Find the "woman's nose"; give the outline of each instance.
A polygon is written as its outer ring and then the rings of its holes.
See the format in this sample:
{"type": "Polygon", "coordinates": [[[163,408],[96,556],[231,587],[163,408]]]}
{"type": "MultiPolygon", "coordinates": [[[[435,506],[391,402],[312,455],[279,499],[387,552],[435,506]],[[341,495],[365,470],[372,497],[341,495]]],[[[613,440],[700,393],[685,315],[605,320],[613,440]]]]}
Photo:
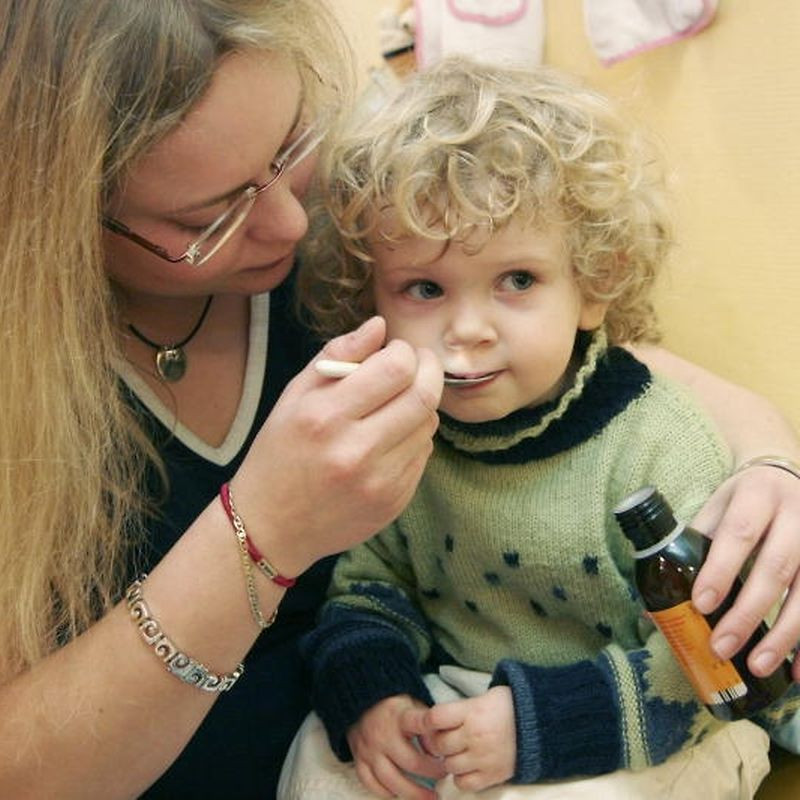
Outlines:
{"type": "Polygon", "coordinates": [[[245,224],[248,226],[248,236],[252,239],[264,243],[281,242],[296,243],[306,234],[308,227],[308,218],[297,190],[290,179],[280,180],[257,198],[245,224]]]}

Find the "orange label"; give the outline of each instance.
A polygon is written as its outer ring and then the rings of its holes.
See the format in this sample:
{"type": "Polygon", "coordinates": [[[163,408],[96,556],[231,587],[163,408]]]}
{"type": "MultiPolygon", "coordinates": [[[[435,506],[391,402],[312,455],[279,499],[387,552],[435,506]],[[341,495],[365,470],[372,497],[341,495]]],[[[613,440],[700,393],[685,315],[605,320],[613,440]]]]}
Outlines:
{"type": "Polygon", "coordinates": [[[649,612],[650,616],[664,636],[700,698],[708,705],[717,705],[745,695],[747,688],[732,661],[719,659],[710,648],[710,627],[707,621],[693,606],[689,600],[666,610],[649,612]]]}

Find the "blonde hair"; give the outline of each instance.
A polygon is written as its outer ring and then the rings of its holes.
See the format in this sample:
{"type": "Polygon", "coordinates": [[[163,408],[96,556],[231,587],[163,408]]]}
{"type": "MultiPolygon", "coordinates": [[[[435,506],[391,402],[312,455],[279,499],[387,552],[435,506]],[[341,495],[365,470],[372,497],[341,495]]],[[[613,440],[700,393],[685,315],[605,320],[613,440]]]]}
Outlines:
{"type": "Polygon", "coordinates": [[[20,671],[87,627],[119,594],[126,556],[140,537],[149,512],[143,480],[150,464],[164,474],[156,451],[125,401],[113,366],[121,356],[114,298],[104,266],[100,223],[105,199],[138,155],[174,128],[207,88],[218,62],[233,51],[266,50],[288,54],[297,64],[309,103],[322,102],[326,93],[345,101],[353,79],[346,42],[333,16],[318,0],[27,0],[0,5],[0,134],[4,150],[0,165],[0,217],[3,227],[0,261],[0,592],[0,682],[20,671]]]}
{"type": "Polygon", "coordinates": [[[490,66],[454,56],[410,79],[376,116],[342,133],[321,166],[318,196],[312,208],[312,231],[304,244],[299,283],[301,304],[317,329],[329,336],[354,327],[372,313],[370,238],[379,236],[391,241],[409,236],[473,247],[517,218],[541,226],[556,220],[566,222],[566,242],[578,282],[587,298],[609,302],[605,325],[611,342],[657,339],[655,316],[649,298],[652,283],[670,245],[670,221],[665,211],[663,179],[649,143],[601,96],[552,69],[522,70],[490,66]],[[382,227],[382,211],[392,209],[392,234],[382,227]]]}

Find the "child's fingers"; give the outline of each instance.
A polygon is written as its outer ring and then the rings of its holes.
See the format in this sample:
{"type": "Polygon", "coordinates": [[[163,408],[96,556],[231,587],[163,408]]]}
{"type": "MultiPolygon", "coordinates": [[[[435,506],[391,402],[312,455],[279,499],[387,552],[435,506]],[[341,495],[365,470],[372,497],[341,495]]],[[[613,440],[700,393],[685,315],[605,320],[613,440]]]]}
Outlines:
{"type": "Polygon", "coordinates": [[[408,738],[415,736],[423,736],[431,731],[427,721],[428,707],[416,706],[406,709],[403,713],[400,719],[400,726],[404,736],[408,738]]]}
{"type": "Polygon", "coordinates": [[[432,779],[441,779],[446,773],[439,759],[419,748],[413,738],[403,738],[387,748],[386,755],[391,762],[404,772],[432,779]]]}
{"type": "Polygon", "coordinates": [[[469,699],[437,704],[426,710],[425,724],[429,731],[444,731],[453,729],[462,725],[466,717],[470,704],[469,699]]]}
{"type": "Polygon", "coordinates": [[[372,771],[377,782],[391,793],[390,797],[399,797],[405,800],[436,800],[434,793],[408,777],[393,760],[386,756],[375,761],[372,765],[372,771]]]}
{"type": "MultiPolygon", "coordinates": [[[[442,758],[447,759],[463,753],[467,750],[468,743],[462,727],[436,733],[429,736],[429,744],[431,752],[442,758]]],[[[447,762],[445,759],[445,766],[448,772],[453,771],[447,766],[447,762]]]]}
{"type": "Polygon", "coordinates": [[[494,785],[494,781],[479,770],[473,770],[460,774],[454,773],[454,782],[457,788],[462,792],[479,792],[494,785]]]}
{"type": "Polygon", "coordinates": [[[356,760],[355,765],[356,774],[362,785],[372,793],[381,798],[390,798],[394,796],[389,789],[382,785],[375,775],[370,765],[360,760],[356,760]]]}

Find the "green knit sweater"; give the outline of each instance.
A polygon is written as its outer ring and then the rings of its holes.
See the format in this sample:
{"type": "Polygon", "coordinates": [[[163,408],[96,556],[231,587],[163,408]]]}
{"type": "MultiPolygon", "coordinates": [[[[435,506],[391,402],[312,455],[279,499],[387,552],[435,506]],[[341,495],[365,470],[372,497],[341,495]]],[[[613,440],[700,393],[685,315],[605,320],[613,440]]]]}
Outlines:
{"type": "Polygon", "coordinates": [[[605,350],[603,336],[594,337],[571,389],[556,402],[486,424],[467,424],[443,418],[435,451],[412,503],[394,525],[339,559],[320,627],[305,643],[315,679],[315,704],[339,758],[349,758],[345,730],[382,697],[405,692],[431,702],[421,680],[422,670],[447,662],[493,673],[493,683],[512,687],[517,731],[516,782],[526,783],[657,764],[720,724],[699,702],[662,637],[647,619],[633,582],[632,548],[620,531],[610,510],[626,495],[646,484],[656,485],[682,519],[689,519],[730,471],[730,456],[711,424],[682,390],[655,376],[622,349],[605,350]]]}

